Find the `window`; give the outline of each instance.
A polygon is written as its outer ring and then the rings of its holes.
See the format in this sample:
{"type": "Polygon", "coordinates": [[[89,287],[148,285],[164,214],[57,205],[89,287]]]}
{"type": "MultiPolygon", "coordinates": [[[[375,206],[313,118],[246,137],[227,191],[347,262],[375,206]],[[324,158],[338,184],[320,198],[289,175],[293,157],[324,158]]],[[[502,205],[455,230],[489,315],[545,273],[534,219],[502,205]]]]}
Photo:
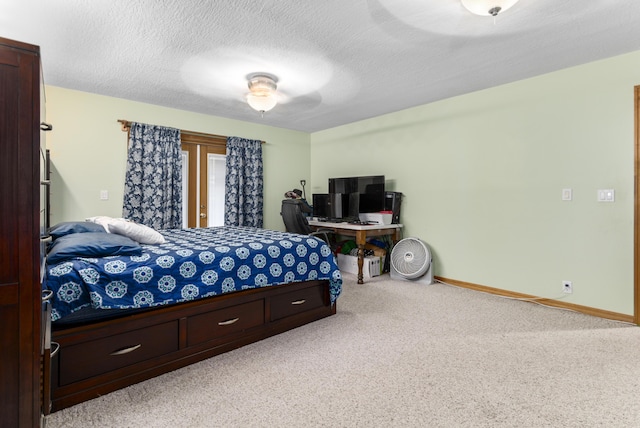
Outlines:
{"type": "Polygon", "coordinates": [[[224,225],[225,180],[226,172],[226,137],[222,137],[202,134],[183,134],[182,138],[183,180],[183,227],[207,227],[224,225]]]}
{"type": "Polygon", "coordinates": [[[214,153],[207,153],[207,207],[208,211],[207,216],[209,226],[224,226],[225,187],[226,165],[226,156],[214,153]]]}

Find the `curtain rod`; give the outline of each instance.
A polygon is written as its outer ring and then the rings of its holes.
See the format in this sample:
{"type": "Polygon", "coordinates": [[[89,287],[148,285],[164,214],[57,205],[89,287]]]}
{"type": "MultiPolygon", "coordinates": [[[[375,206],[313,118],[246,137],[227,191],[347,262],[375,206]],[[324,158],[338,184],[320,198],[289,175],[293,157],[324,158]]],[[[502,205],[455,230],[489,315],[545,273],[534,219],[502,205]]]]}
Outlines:
{"type": "MultiPolygon", "coordinates": [[[[191,131],[185,130],[180,130],[181,134],[195,137],[202,136],[212,138],[210,137],[218,138],[226,140],[227,136],[198,132],[191,131]]],[[[116,121],[122,124],[122,131],[127,132],[129,131],[132,122],[130,121],[120,119],[116,121]]],[[[267,143],[261,140],[262,145],[267,143]]]]}

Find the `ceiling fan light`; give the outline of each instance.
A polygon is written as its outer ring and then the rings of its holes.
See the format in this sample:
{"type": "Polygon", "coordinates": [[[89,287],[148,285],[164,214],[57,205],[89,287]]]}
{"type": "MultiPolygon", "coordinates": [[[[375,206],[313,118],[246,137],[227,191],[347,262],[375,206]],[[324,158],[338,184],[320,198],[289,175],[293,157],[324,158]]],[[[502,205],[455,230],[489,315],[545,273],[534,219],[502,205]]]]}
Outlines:
{"type": "Polygon", "coordinates": [[[250,94],[247,95],[247,104],[255,110],[261,112],[266,112],[274,108],[277,104],[277,100],[275,94],[261,95],[250,94]]]}
{"type": "Polygon", "coordinates": [[[275,78],[264,75],[255,75],[249,78],[248,85],[250,91],[247,97],[247,102],[253,109],[262,113],[269,111],[275,107],[277,103],[277,87],[275,78]]]}
{"type": "Polygon", "coordinates": [[[519,0],[461,0],[462,5],[473,14],[484,16],[494,16],[507,10],[513,6],[519,0]]]}

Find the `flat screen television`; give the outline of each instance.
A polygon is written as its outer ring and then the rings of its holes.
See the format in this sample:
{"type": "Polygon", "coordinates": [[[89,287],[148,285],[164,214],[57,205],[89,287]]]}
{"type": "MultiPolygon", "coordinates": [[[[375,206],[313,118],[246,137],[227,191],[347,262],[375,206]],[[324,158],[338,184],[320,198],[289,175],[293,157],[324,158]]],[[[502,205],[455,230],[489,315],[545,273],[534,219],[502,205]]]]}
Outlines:
{"type": "Polygon", "coordinates": [[[364,213],[379,212],[385,210],[385,179],[384,175],[378,175],[374,176],[366,176],[335,178],[328,179],[329,197],[329,201],[331,218],[347,220],[357,219],[359,213],[364,213]],[[339,197],[330,195],[343,195],[339,197]]]}

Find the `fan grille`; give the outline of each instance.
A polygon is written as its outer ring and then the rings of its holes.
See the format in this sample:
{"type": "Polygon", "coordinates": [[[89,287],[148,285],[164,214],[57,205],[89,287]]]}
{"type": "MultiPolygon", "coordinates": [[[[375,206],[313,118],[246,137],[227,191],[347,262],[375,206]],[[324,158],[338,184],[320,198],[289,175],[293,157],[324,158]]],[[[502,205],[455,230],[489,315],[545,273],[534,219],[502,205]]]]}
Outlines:
{"type": "Polygon", "coordinates": [[[413,279],[420,277],[428,270],[431,258],[427,246],[420,240],[412,238],[406,238],[397,243],[394,247],[391,254],[391,263],[396,272],[406,278],[413,279]]]}

